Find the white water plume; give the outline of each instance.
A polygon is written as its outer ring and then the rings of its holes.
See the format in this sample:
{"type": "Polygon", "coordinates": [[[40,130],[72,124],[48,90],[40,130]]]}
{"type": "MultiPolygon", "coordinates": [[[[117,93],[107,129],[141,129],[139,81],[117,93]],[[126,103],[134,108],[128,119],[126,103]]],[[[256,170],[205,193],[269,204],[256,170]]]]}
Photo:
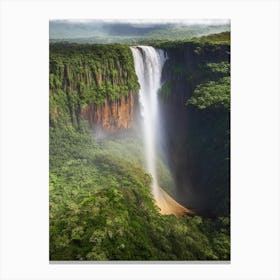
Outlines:
{"type": "Polygon", "coordinates": [[[142,118],[143,132],[144,144],[145,150],[146,168],[153,178],[152,189],[155,199],[157,199],[159,192],[159,188],[156,169],[156,151],[159,142],[157,138],[159,116],[158,99],[157,95],[161,85],[161,75],[163,66],[166,60],[163,50],[157,49],[150,46],[139,46],[131,48],[133,55],[136,72],[140,86],[139,96],[140,110],[142,118]]]}

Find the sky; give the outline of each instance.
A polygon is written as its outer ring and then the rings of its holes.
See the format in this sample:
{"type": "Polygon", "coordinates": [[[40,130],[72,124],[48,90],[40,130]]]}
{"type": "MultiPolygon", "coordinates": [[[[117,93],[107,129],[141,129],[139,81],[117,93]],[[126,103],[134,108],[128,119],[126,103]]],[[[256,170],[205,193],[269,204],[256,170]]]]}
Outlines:
{"type": "Polygon", "coordinates": [[[172,23],[176,23],[184,25],[200,24],[213,25],[229,24],[231,20],[227,19],[148,19],[150,20],[144,19],[105,19],[101,20],[89,19],[60,19],[51,21],[60,21],[72,23],[83,23],[98,22],[111,23],[115,22],[120,23],[144,24],[155,24],[172,23]]]}

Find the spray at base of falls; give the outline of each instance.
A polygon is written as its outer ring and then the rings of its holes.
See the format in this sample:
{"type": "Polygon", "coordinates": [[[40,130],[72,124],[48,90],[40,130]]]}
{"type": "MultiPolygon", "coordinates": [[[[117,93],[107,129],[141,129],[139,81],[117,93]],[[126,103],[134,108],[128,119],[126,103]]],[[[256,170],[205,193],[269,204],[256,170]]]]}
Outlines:
{"type": "Polygon", "coordinates": [[[158,124],[158,101],[157,94],[161,84],[161,74],[163,66],[166,60],[163,50],[157,49],[150,46],[138,46],[136,47],[131,47],[134,59],[136,75],[137,74],[140,86],[139,99],[141,116],[143,121],[143,128],[145,152],[146,164],[146,168],[153,178],[152,189],[155,199],[157,199],[159,195],[159,189],[156,168],[156,151],[158,124]]]}

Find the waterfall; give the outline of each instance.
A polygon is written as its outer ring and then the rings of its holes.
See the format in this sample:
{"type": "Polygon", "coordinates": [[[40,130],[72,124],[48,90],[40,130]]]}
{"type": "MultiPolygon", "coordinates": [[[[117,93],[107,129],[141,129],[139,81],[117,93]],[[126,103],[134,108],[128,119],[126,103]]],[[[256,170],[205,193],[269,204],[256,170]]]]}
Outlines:
{"type": "Polygon", "coordinates": [[[134,60],[136,74],[137,74],[140,86],[139,97],[140,109],[142,120],[144,145],[145,149],[146,169],[151,174],[153,179],[152,186],[152,191],[156,200],[159,194],[159,188],[156,167],[156,152],[158,143],[158,129],[159,113],[157,93],[161,85],[161,72],[166,59],[163,50],[157,49],[150,46],[138,46],[136,47],[131,47],[134,60]]]}

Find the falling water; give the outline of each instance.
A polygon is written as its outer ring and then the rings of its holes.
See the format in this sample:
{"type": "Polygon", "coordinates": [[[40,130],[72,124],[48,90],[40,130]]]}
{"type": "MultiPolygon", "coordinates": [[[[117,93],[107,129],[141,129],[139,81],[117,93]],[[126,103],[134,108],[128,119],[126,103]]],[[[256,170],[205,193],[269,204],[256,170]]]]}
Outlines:
{"type": "Polygon", "coordinates": [[[144,143],[145,150],[146,166],[147,171],[152,175],[153,179],[152,188],[153,194],[156,199],[158,198],[159,190],[156,168],[156,149],[158,144],[157,133],[159,114],[157,93],[161,85],[161,72],[166,59],[163,51],[159,49],[156,49],[150,46],[138,46],[136,47],[131,47],[133,55],[136,72],[140,86],[139,98],[140,106],[140,110],[142,118],[144,143]]]}

